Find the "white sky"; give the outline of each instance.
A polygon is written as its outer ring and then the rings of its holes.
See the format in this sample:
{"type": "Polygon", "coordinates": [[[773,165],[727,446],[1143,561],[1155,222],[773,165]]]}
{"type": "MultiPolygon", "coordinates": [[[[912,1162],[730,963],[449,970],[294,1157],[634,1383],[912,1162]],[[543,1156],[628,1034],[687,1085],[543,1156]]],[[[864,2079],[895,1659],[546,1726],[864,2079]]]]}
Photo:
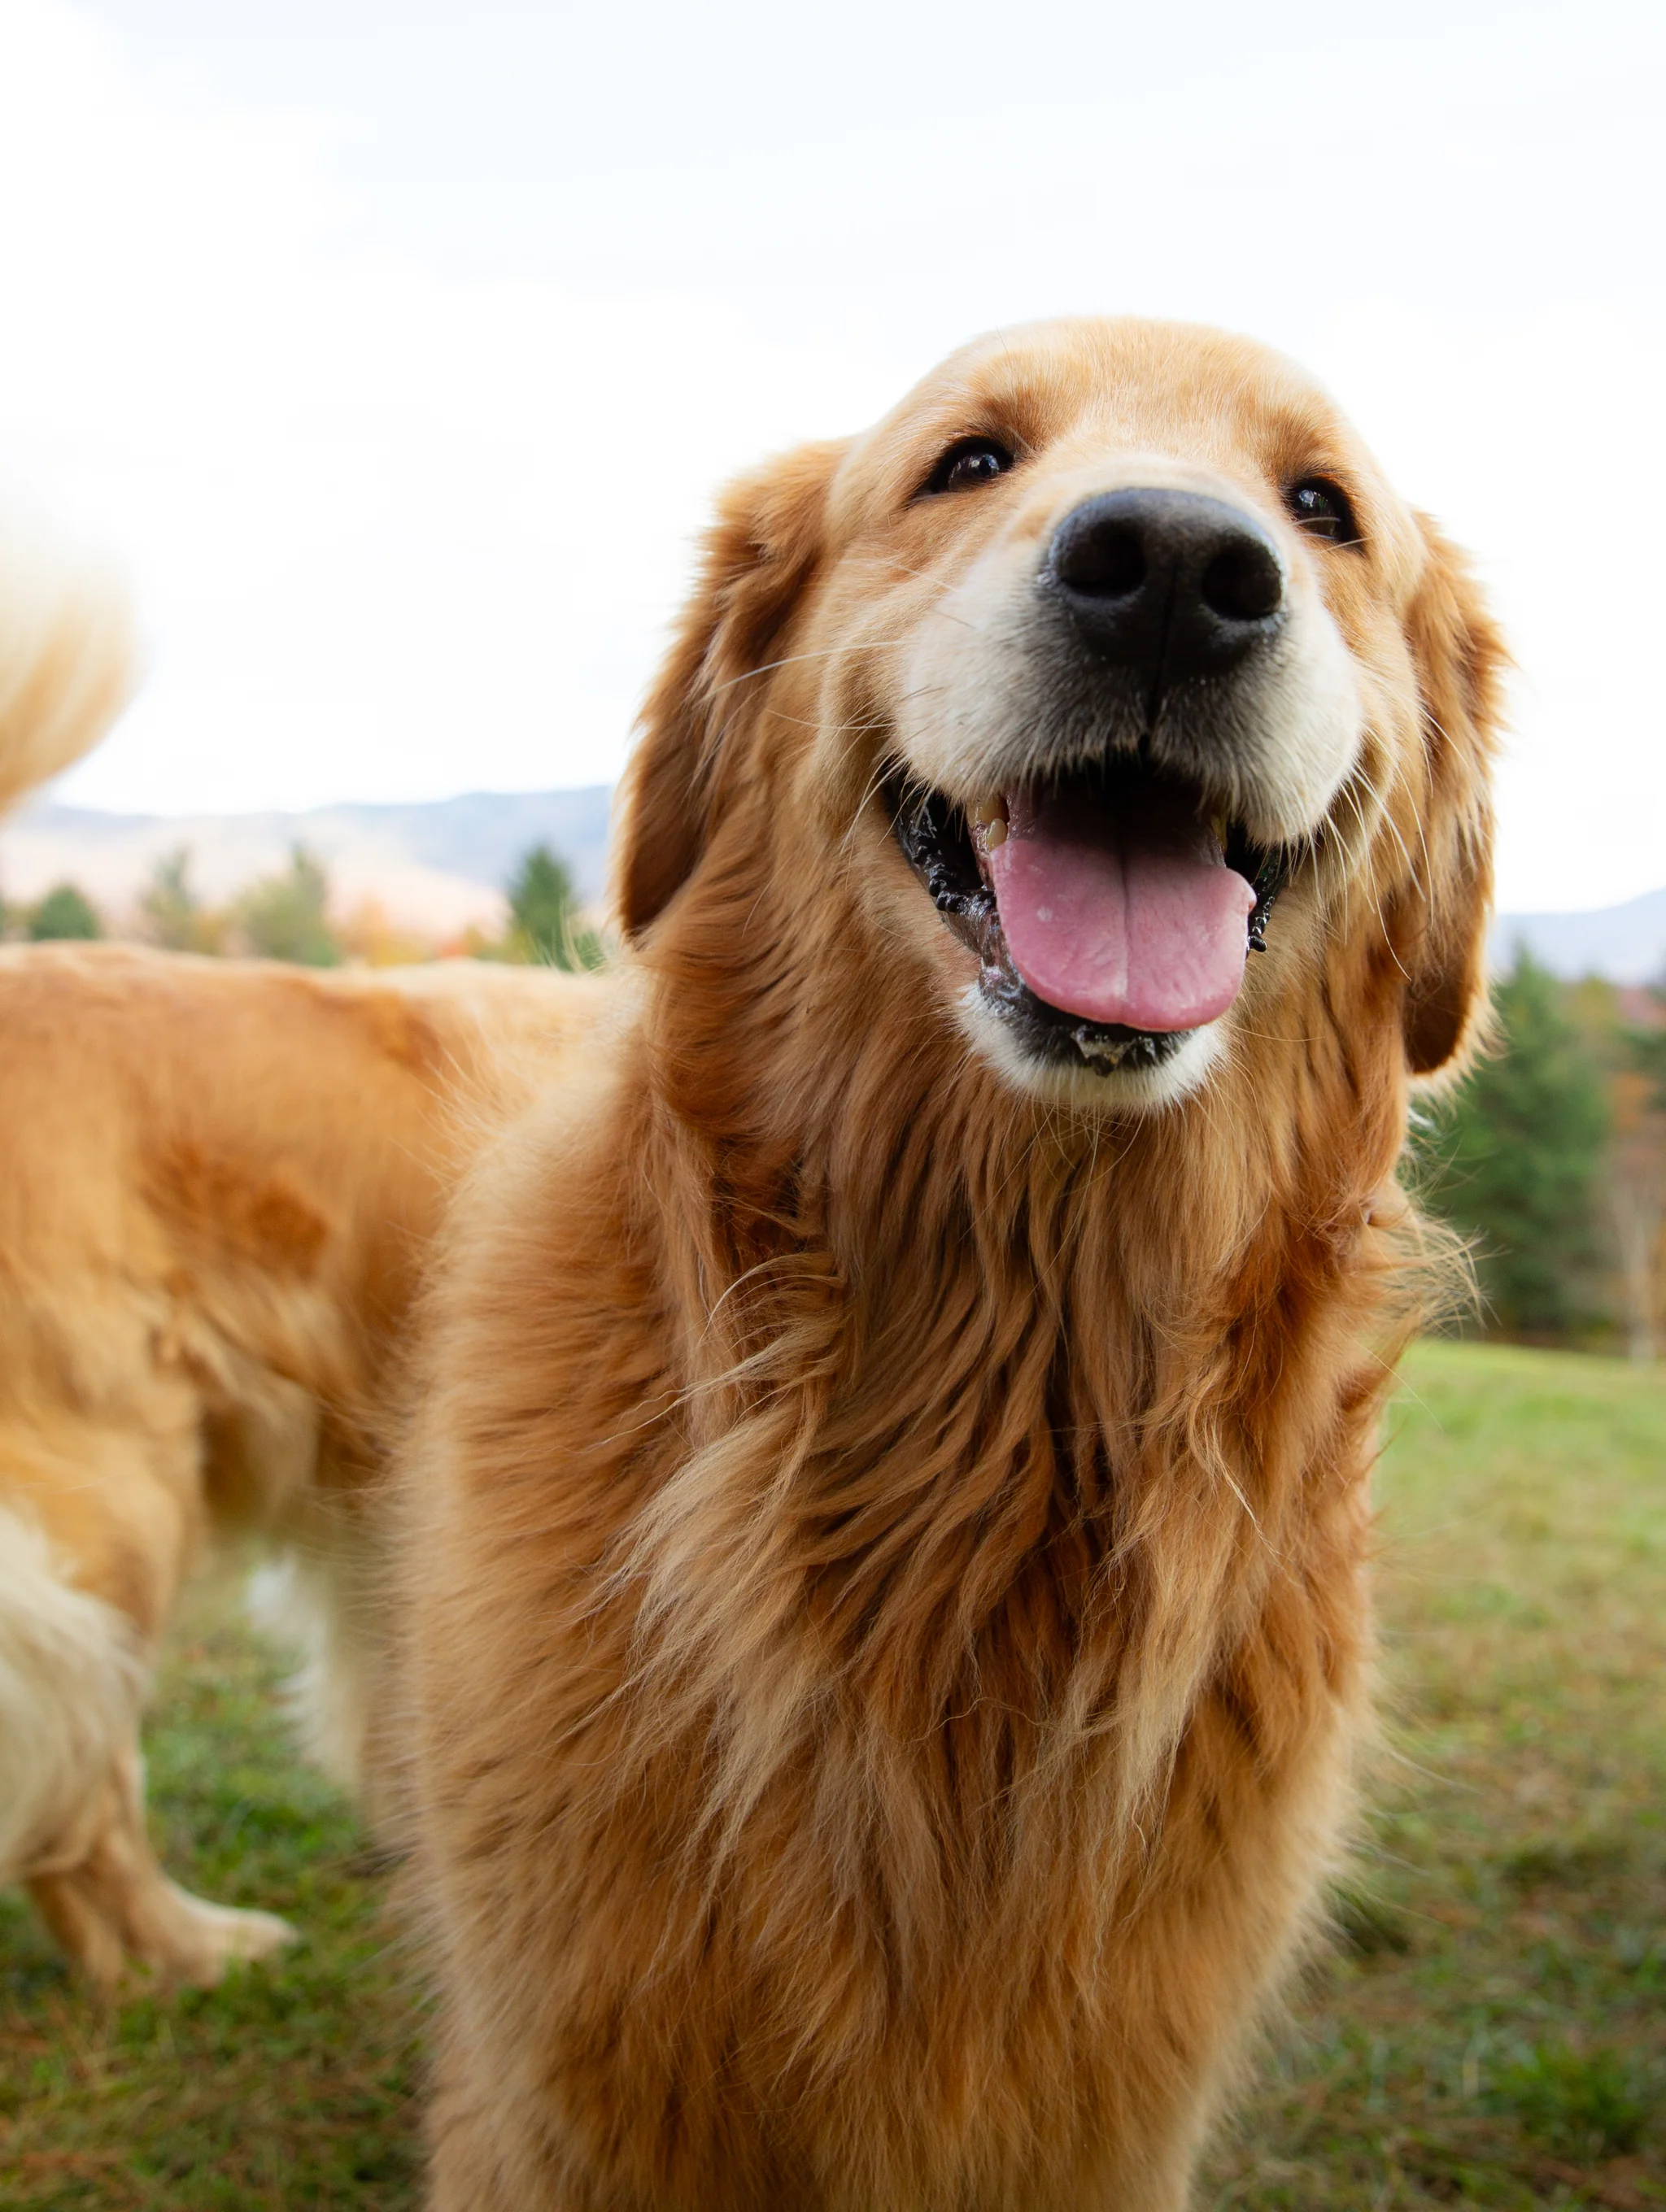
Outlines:
{"type": "Polygon", "coordinates": [[[1666,725],[1657,667],[1666,586],[1665,10],[1657,5],[1242,0],[844,4],[530,4],[530,0],[0,0],[0,475],[126,555],[152,641],[143,699],[62,793],[84,804],[155,811],[285,805],[601,781],[614,775],[712,489],[733,468],[788,441],[859,428],[952,344],[993,324],[1069,309],[1176,313],[1248,330],[1289,349],[1329,381],[1401,484],[1478,552],[1523,664],[1504,799],[1503,902],[1517,908],[1601,904],[1666,882],[1666,725]]]}

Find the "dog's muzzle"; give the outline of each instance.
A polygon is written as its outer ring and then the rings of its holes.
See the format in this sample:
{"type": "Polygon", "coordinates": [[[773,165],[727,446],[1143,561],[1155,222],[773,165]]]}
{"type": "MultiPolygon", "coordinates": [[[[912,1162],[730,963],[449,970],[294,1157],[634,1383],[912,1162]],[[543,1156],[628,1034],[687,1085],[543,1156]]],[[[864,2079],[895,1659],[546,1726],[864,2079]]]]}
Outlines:
{"type": "Polygon", "coordinates": [[[1030,1058],[1101,1072],[1160,1065],[1185,1036],[1218,1018],[1236,999],[1249,950],[1265,950],[1267,919],[1289,867],[1284,849],[1259,843],[1233,816],[1255,719],[1247,703],[1289,623],[1287,575],[1278,545],[1254,516],[1221,499],[1152,487],[1104,493],[1080,502],[1056,526],[1036,572],[1038,695],[1034,728],[1014,732],[1012,752],[984,793],[962,804],[897,772],[891,786],[900,842],[946,921],[979,957],[981,998],[1030,1058]]]}

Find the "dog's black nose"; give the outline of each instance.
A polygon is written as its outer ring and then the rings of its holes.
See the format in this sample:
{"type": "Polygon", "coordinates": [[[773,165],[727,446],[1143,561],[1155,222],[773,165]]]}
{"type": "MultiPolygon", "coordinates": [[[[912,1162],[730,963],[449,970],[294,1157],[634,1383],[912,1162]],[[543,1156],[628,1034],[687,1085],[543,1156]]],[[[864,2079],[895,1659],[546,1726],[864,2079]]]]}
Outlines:
{"type": "Polygon", "coordinates": [[[1073,509],[1057,527],[1039,580],[1067,607],[1083,641],[1103,660],[1133,672],[1149,687],[1224,673],[1281,626],[1285,571],[1274,541],[1252,515],[1220,500],[1180,490],[1132,489],[1094,496],[1073,509]]]}

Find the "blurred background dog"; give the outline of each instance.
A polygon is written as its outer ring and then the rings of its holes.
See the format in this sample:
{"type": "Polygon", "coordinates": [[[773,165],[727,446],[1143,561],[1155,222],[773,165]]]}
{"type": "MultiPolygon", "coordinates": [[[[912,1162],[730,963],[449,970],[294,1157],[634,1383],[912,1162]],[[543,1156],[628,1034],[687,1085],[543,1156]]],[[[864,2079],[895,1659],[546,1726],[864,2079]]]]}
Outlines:
{"type": "MultiPolygon", "coordinates": [[[[151,1666],[181,1583],[211,1539],[250,1533],[287,1562],[284,1623],[313,1644],[309,1731],[333,1772],[356,1786],[375,1730],[373,1624],[380,1601],[370,1506],[417,1288],[450,1185],[486,1131],[592,1018],[595,986],[542,969],[459,962],[366,977],[93,943],[0,947],[0,1882],[26,1882],[69,1954],[103,1984],[135,1962],[201,1984],[288,1938],[281,1920],[193,1898],[165,1876],[146,1833],[138,1731],[151,1666]]],[[[124,606],[112,585],[65,566],[42,542],[15,536],[0,567],[0,793],[10,800],[91,743],[125,694],[131,661],[124,606]]]]}

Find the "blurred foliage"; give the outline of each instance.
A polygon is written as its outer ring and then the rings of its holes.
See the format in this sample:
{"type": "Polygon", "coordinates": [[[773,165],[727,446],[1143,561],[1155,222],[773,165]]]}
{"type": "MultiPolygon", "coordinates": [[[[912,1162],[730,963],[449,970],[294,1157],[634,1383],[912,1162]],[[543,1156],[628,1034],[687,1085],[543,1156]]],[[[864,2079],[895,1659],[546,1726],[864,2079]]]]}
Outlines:
{"type": "MultiPolygon", "coordinates": [[[[324,968],[350,962],[376,968],[459,956],[577,970],[599,969],[606,957],[602,937],[584,921],[569,866],[548,845],[539,843],[523,854],[507,890],[508,926],[495,938],[474,927],[444,940],[395,920],[372,897],[344,914],[336,906],[327,866],[304,844],[293,848],[288,866],[252,881],[222,907],[206,902],[193,878],[192,850],[182,845],[158,857],[119,935],[131,936],[161,949],[205,955],[246,955],[324,968]]],[[[30,909],[0,906],[0,930],[39,938],[95,938],[106,933],[99,912],[77,888],[65,883],[30,909]]]]}
{"type": "Polygon", "coordinates": [[[596,969],[605,957],[599,933],[579,923],[577,896],[567,864],[545,844],[538,843],[525,853],[506,890],[511,915],[511,927],[499,945],[483,949],[485,956],[550,965],[568,970],[596,969]]]}
{"type": "Polygon", "coordinates": [[[1567,1010],[1564,988],[1523,951],[1493,993],[1497,1020],[1495,1047],[1451,1097],[1425,1115],[1412,1142],[1416,1176],[1426,1202],[1472,1240],[1487,1325],[1509,1335],[1531,1339],[1571,1337],[1600,1324],[1607,1310],[1603,1170],[1613,1115],[1601,1055],[1567,1010]]]}
{"type": "Polygon", "coordinates": [[[95,940],[104,936],[103,926],[98,913],[88,898],[75,884],[63,882],[48,891],[29,913],[27,934],[33,940],[95,940]]]}
{"type": "Polygon", "coordinates": [[[340,965],[344,952],[328,920],[329,878],[323,863],[302,844],[294,847],[289,869],[257,880],[236,899],[230,913],[235,929],[248,951],[256,956],[317,967],[340,965]]]}
{"type": "Polygon", "coordinates": [[[437,947],[434,940],[393,921],[377,900],[365,899],[340,920],[334,931],[343,956],[348,961],[375,968],[421,964],[448,952],[464,950],[459,946],[437,947]]]}
{"type": "Polygon", "coordinates": [[[1666,998],[1658,991],[1652,994],[1663,1006],[1663,1025],[1651,1030],[1633,1029],[1628,1033],[1629,1050],[1635,1067],[1648,1086],[1651,1106],[1666,1112],[1666,998]]]}
{"type": "Polygon", "coordinates": [[[224,949],[225,917],[204,907],[190,879],[190,848],[182,846],[159,859],[138,902],[141,927],[147,941],[164,949],[199,953],[217,953],[224,949]]]}

